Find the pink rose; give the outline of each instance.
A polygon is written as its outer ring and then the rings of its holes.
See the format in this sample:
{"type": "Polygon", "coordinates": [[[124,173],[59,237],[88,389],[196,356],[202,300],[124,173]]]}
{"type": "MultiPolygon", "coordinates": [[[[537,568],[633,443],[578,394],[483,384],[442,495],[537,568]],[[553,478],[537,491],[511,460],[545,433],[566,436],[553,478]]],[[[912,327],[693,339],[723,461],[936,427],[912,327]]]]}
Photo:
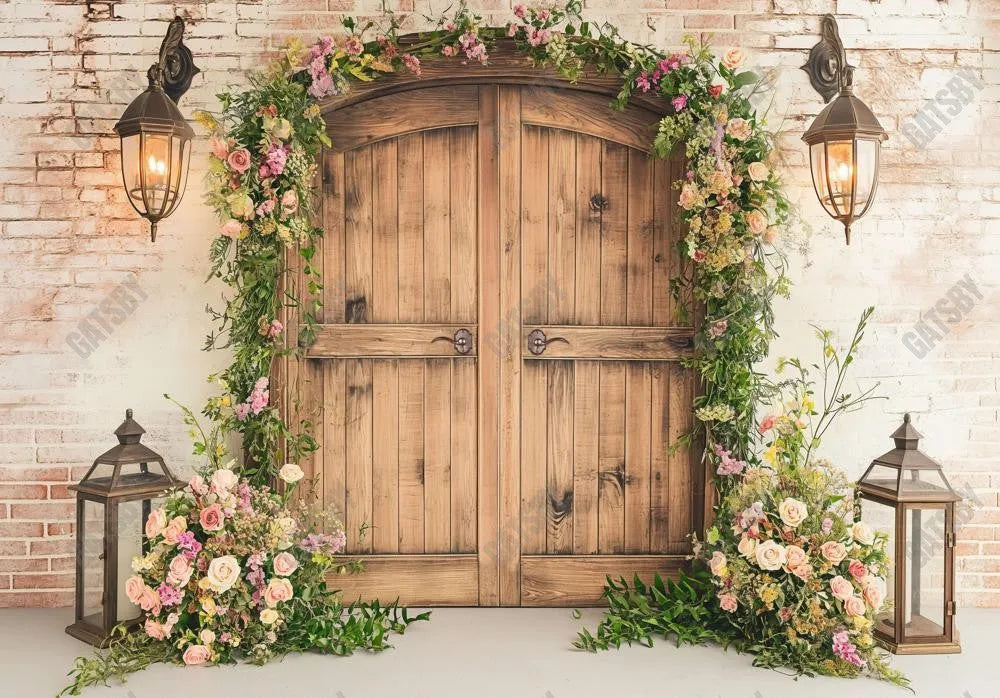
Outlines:
{"type": "Polygon", "coordinates": [[[854,588],[850,581],[842,576],[838,575],[831,579],[830,584],[831,592],[835,598],[845,600],[854,596],[854,588]]]}
{"type": "Polygon", "coordinates": [[[249,151],[243,147],[230,153],[227,158],[227,162],[230,168],[236,172],[243,173],[249,169],[251,164],[251,157],[249,151]]]}
{"type": "Polygon", "coordinates": [[[186,520],[181,516],[176,516],[166,526],[163,531],[164,541],[171,545],[175,545],[180,534],[184,532],[187,528],[186,520]]]}
{"type": "Polygon", "coordinates": [[[516,4],[513,8],[514,15],[520,19],[524,19],[527,13],[527,6],[523,4],[516,4]]]}
{"type": "Polygon", "coordinates": [[[273,564],[275,574],[282,577],[286,577],[292,574],[298,568],[298,562],[292,554],[286,551],[280,553],[274,557],[273,564]]]}
{"type": "Polygon", "coordinates": [[[801,547],[794,545],[789,545],[786,549],[786,568],[791,571],[805,563],[808,560],[805,552],[801,547]]]}
{"type": "Polygon", "coordinates": [[[221,160],[226,160],[229,153],[229,148],[228,144],[225,140],[215,136],[210,139],[210,148],[214,156],[221,160]]]}
{"type": "Polygon", "coordinates": [[[203,529],[207,531],[216,531],[222,529],[225,519],[221,508],[217,502],[203,509],[200,513],[200,522],[203,529]]]}
{"type": "Polygon", "coordinates": [[[772,415],[769,415],[762,420],[758,427],[759,434],[763,434],[773,428],[777,420],[776,416],[772,415]]]}
{"type": "Polygon", "coordinates": [[[718,596],[721,609],[730,613],[736,611],[738,605],[736,596],[730,593],[725,593],[718,596]]]}
{"type": "Polygon", "coordinates": [[[857,617],[864,616],[866,609],[865,603],[859,596],[852,596],[844,601],[844,608],[847,615],[857,617]]]}
{"type": "Polygon", "coordinates": [[[144,586],[138,600],[138,605],[145,611],[149,612],[154,615],[160,612],[161,606],[159,595],[155,590],[148,586],[144,586]]]}
{"type": "Polygon", "coordinates": [[[145,621],[144,628],[147,635],[152,638],[159,641],[166,639],[167,634],[163,625],[150,618],[145,621]]]}
{"type": "Polygon", "coordinates": [[[234,239],[242,238],[243,226],[241,222],[230,218],[225,221],[220,227],[220,231],[221,235],[234,239]]]}
{"type": "Polygon", "coordinates": [[[144,589],[146,585],[139,576],[132,576],[127,579],[125,585],[125,591],[127,597],[131,603],[138,605],[144,589]]]}
{"type": "Polygon", "coordinates": [[[266,604],[271,607],[275,607],[278,603],[290,600],[293,596],[293,589],[291,583],[286,579],[280,578],[274,578],[268,584],[264,591],[263,596],[266,604]]]}
{"type": "Polygon", "coordinates": [[[860,582],[867,576],[867,569],[863,562],[853,558],[849,563],[848,570],[851,575],[856,581],[860,582]]]}
{"type": "Polygon", "coordinates": [[[282,215],[287,216],[293,215],[297,212],[299,205],[298,195],[294,189],[290,189],[283,194],[280,201],[282,215]]]}
{"type": "Polygon", "coordinates": [[[205,495],[208,491],[208,487],[205,482],[204,478],[200,475],[194,475],[189,481],[189,486],[196,495],[205,495]]]}
{"type": "Polygon", "coordinates": [[[843,561],[846,556],[846,549],[844,545],[837,541],[828,541],[822,545],[820,549],[824,557],[831,562],[835,564],[838,564],[843,561]]]}
{"type": "Polygon", "coordinates": [[[203,664],[209,660],[211,655],[210,649],[203,645],[190,645],[185,651],[183,655],[183,660],[186,665],[198,665],[203,664]]]}
{"type": "Polygon", "coordinates": [[[175,587],[180,588],[184,587],[188,582],[193,572],[193,568],[188,558],[183,555],[177,555],[171,561],[168,568],[168,574],[167,579],[168,583],[175,587]]]}
{"type": "Polygon", "coordinates": [[[145,524],[145,533],[147,537],[151,539],[160,535],[166,525],[166,516],[164,510],[159,508],[151,512],[145,524]]]}

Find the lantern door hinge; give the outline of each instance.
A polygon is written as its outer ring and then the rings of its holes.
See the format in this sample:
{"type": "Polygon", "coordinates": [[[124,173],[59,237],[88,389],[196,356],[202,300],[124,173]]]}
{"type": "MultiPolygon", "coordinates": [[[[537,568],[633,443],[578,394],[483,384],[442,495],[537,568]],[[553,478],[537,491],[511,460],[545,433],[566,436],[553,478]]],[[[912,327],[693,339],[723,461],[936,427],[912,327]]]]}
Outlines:
{"type": "Polygon", "coordinates": [[[954,532],[948,532],[946,536],[946,544],[948,548],[953,548],[956,543],[956,537],[954,532]]]}
{"type": "Polygon", "coordinates": [[[956,612],[956,603],[953,601],[946,601],[946,614],[949,616],[954,616],[956,612]]]}

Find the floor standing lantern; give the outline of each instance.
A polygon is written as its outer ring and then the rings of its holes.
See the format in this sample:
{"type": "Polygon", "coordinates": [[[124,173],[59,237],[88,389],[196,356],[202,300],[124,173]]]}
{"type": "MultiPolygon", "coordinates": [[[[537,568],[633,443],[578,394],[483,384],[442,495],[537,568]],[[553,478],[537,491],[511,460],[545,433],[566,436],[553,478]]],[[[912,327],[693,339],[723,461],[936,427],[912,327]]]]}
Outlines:
{"type": "Polygon", "coordinates": [[[152,506],[152,502],[170,488],[184,484],[175,479],[160,456],[139,441],[145,431],[133,418],[132,409],[127,409],[124,422],[114,431],[120,443],[98,457],[80,483],[69,488],[77,492],[75,622],[66,628],[67,633],[90,644],[104,646],[112,628],[121,623],[130,624],[138,621],[141,614],[139,607],[130,602],[121,583],[128,576],[132,558],[146,550],[143,528],[152,506]],[[99,473],[103,466],[111,466],[110,474],[99,473]],[[150,465],[157,465],[159,472],[151,471],[150,465]]]}
{"type": "Polygon", "coordinates": [[[920,435],[912,425],[910,415],[906,414],[902,425],[892,435],[896,447],[874,460],[857,485],[865,522],[890,532],[889,551],[893,563],[888,575],[888,597],[892,602],[891,608],[876,618],[875,636],[886,647],[896,654],[933,654],[956,653],[961,651],[954,623],[955,504],[963,498],[952,489],[940,465],[917,449],[920,435]]]}

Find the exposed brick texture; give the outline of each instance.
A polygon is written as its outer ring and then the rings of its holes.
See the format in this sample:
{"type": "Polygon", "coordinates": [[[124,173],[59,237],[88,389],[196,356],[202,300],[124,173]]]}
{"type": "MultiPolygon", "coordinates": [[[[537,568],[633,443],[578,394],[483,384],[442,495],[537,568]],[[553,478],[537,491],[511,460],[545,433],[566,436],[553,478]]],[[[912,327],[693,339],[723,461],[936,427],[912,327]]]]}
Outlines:
{"type": "MultiPolygon", "coordinates": [[[[712,33],[720,50],[737,44],[752,50],[754,63],[776,71],[778,89],[769,122],[782,130],[783,171],[791,197],[800,204],[804,225],[788,246],[796,284],[792,299],[777,306],[779,339],[773,354],[816,355],[809,322],[846,334],[864,305],[878,307],[853,377],[862,383],[878,380],[887,399],[845,419],[825,437],[824,453],[855,475],[891,445],[887,437],[908,409],[927,438],[924,449],[944,463],[956,484],[973,492],[979,503],[959,534],[959,604],[1000,607],[1000,392],[1000,317],[997,313],[1000,232],[1000,2],[985,0],[686,0],[631,2],[588,0],[589,15],[616,23],[628,38],[676,48],[685,32],[712,33]],[[812,191],[801,134],[822,105],[800,69],[825,12],[836,12],[851,62],[857,65],[856,92],[871,106],[891,135],[885,149],[878,201],[845,248],[842,231],[820,210],[812,191]],[[905,345],[903,337],[967,274],[982,294],[920,359],[905,345]],[[936,108],[947,122],[929,142],[904,136],[927,101],[953,86],[960,100],[955,114],[941,101],[936,108]],[[960,75],[972,76],[975,87],[961,89],[960,75]]],[[[187,41],[202,71],[181,103],[183,112],[216,107],[215,92],[245,75],[292,33],[307,39],[337,30],[342,13],[373,14],[378,0],[248,0],[151,2],[108,0],[12,0],[0,4],[0,598],[0,606],[55,606],[72,604],[74,513],[66,485],[81,478],[92,459],[115,442],[111,434],[128,406],[149,432],[144,439],[183,474],[191,452],[179,414],[160,396],[165,391],[196,407],[209,391],[202,378],[224,363],[226,357],[198,351],[209,325],[202,307],[218,300],[219,288],[203,286],[207,245],[215,229],[211,212],[200,202],[206,140],[198,139],[186,198],[178,212],[162,224],[155,245],[129,206],[119,183],[119,144],[111,128],[129,100],[141,91],[169,18],[178,13],[191,20],[187,41]],[[83,357],[67,339],[119,283],[135,282],[137,308],[83,357]]],[[[392,7],[412,13],[403,26],[415,30],[447,3],[395,0],[392,7]]],[[[509,3],[503,0],[472,1],[494,25],[510,18],[509,3]]]]}

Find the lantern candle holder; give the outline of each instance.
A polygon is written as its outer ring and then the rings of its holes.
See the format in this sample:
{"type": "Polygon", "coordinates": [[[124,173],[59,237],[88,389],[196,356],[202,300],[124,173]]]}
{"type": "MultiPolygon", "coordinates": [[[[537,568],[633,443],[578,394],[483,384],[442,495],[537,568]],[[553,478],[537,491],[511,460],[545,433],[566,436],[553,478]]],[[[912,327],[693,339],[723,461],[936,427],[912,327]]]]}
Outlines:
{"type": "Polygon", "coordinates": [[[876,617],[874,635],[881,644],[895,654],[936,654],[957,653],[961,651],[955,624],[955,505],[963,499],[950,485],[940,465],[916,448],[921,435],[913,426],[910,415],[906,414],[902,425],[891,435],[895,442],[895,448],[874,460],[858,483],[857,488],[864,520],[889,532],[889,551],[894,563],[888,573],[887,585],[891,608],[876,617]]]}
{"type": "Polygon", "coordinates": [[[140,438],[145,431],[133,418],[133,410],[127,409],[124,422],[114,431],[120,443],[98,457],[80,483],[69,488],[77,493],[76,545],[75,622],[65,629],[68,634],[96,646],[105,646],[113,628],[118,625],[136,626],[141,618],[141,609],[127,599],[121,582],[127,574],[133,557],[149,551],[143,529],[152,507],[152,502],[170,488],[183,486],[183,482],[173,476],[161,456],[141,443],[140,438]],[[103,466],[111,466],[111,474],[97,476],[97,470],[103,466]],[[137,472],[125,472],[127,466],[137,466],[137,472]],[[151,471],[150,466],[157,466],[160,472],[151,471]]]}

